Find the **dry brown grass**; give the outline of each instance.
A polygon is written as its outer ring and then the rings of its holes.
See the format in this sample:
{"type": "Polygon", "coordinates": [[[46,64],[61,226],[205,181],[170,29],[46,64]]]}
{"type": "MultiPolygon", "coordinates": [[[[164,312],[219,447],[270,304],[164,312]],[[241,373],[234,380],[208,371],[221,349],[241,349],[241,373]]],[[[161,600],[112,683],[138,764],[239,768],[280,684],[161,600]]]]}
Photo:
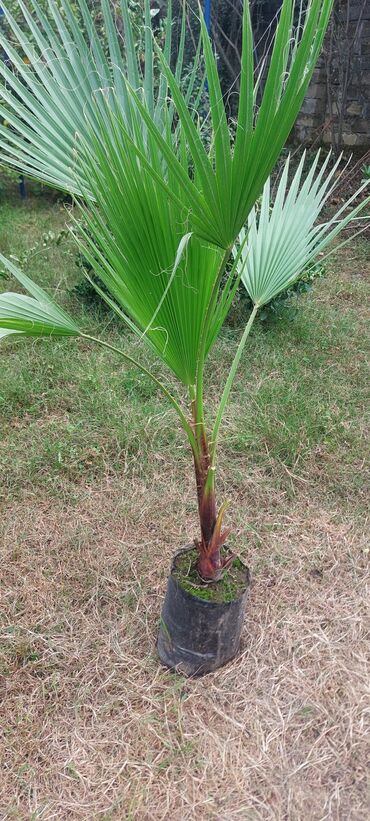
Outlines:
{"type": "Polygon", "coordinates": [[[0,649],[2,688],[0,818],[7,819],[142,821],[213,819],[220,821],[283,819],[288,821],[363,820],[368,817],[366,806],[366,718],[369,711],[367,665],[366,592],[368,540],[358,521],[321,504],[305,483],[294,480],[295,496],[287,514],[286,501],[258,471],[239,483],[233,498],[235,511],[243,498],[238,531],[254,577],[241,655],[227,667],[200,680],[186,680],[159,667],[154,648],[167,567],[174,547],[192,530],[193,490],[190,475],[185,493],[175,482],[179,468],[175,462],[151,484],[111,478],[98,487],[80,486],[73,506],[62,500],[44,502],[31,493],[4,511],[1,522],[2,627],[0,649]],[[250,511],[254,534],[248,538],[241,518],[246,508],[250,511]]]}

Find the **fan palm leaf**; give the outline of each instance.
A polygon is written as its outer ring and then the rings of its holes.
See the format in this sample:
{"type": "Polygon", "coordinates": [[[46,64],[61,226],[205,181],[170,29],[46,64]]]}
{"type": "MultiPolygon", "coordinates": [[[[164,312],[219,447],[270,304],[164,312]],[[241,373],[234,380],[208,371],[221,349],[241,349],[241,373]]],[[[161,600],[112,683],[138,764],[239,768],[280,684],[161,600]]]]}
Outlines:
{"type": "MultiPolygon", "coordinates": [[[[191,161],[182,181],[182,191],[189,204],[192,227],[201,238],[229,250],[261,191],[265,180],[271,171],[290,132],[301,105],[316,62],[332,6],[331,0],[312,0],[307,9],[302,29],[294,32],[293,21],[295,0],[283,0],[272,56],[259,110],[255,110],[253,74],[253,43],[248,2],[244,3],[243,24],[242,80],[234,152],[231,148],[216,63],[202,16],[201,29],[209,91],[212,134],[211,150],[206,150],[185,102],[178,83],[163,54],[159,55],[181,126],[183,139],[187,145],[191,161]],[[188,181],[194,167],[194,182],[188,181]]],[[[165,136],[159,132],[137,95],[131,93],[133,104],[145,121],[153,141],[166,158],[168,169],[180,181],[179,160],[165,136]]],[[[174,196],[169,183],[168,196],[174,196]]]]}
{"type": "MultiPolygon", "coordinates": [[[[9,60],[0,62],[0,116],[8,125],[0,125],[0,163],[15,167],[32,177],[71,193],[80,194],[82,185],[86,188],[86,180],[81,180],[78,159],[78,136],[87,137],[96,127],[96,104],[102,97],[96,93],[102,88],[115,93],[127,125],[131,125],[127,96],[126,80],[136,89],[143,88],[146,106],[155,120],[160,131],[164,128],[162,114],[167,94],[167,85],[162,75],[158,84],[153,83],[153,40],[149,0],[145,0],[144,21],[146,29],[145,40],[144,71],[141,66],[141,60],[135,49],[131,18],[127,0],[122,0],[123,41],[119,36],[109,0],[100,0],[108,48],[104,50],[85,0],[75,0],[85,30],[83,34],[71,0],[61,0],[59,8],[53,0],[47,2],[48,15],[36,0],[31,0],[28,5],[19,0],[19,10],[24,18],[20,26],[6,6],[2,5],[11,34],[9,38],[0,28],[0,43],[9,60]]],[[[168,1],[164,54],[170,60],[172,33],[172,1],[168,1]]],[[[183,71],[185,16],[184,10],[176,75],[181,78],[183,71]]],[[[191,93],[198,67],[199,55],[192,70],[187,72],[187,85],[186,100],[191,93]]]]}
{"type": "MultiPolygon", "coordinates": [[[[82,207],[82,223],[77,225],[76,238],[82,251],[109,292],[113,304],[137,334],[144,337],[181,381],[188,386],[195,384],[201,338],[203,330],[205,312],[211,298],[224,256],[220,249],[200,240],[189,231],[187,213],[181,202],[173,203],[150,172],[137,161],[136,153],[124,139],[122,132],[122,121],[112,117],[110,130],[103,132],[103,120],[100,136],[93,139],[93,153],[89,151],[90,143],[85,145],[83,168],[96,204],[82,207]]],[[[207,333],[206,350],[210,349],[226,309],[227,288],[217,301],[207,333]]]]}
{"type": "Polygon", "coordinates": [[[211,464],[215,461],[218,434],[237,369],[251,326],[260,307],[267,303],[295,282],[320,253],[321,255],[344,228],[357,219],[370,202],[370,197],[365,197],[351,210],[351,206],[369,184],[365,182],[333,216],[325,222],[317,224],[318,218],[344,171],[338,174],[338,168],[342,158],[337,159],[330,171],[326,173],[331,157],[329,153],[320,170],[316,173],[320,155],[320,149],[302,183],[305,164],[305,152],[302,157],[290,184],[288,185],[290,157],[285,162],[275,197],[271,198],[271,180],[266,180],[258,212],[255,206],[249,215],[246,228],[241,229],[238,240],[233,249],[234,265],[237,274],[235,281],[244,285],[254,306],[236,352],[223,390],[211,436],[211,464]]]}
{"type": "Polygon", "coordinates": [[[37,337],[50,336],[79,336],[81,333],[75,321],[50,298],[48,294],[1,254],[0,255],[0,262],[30,295],[26,295],[15,293],[0,293],[0,338],[13,334],[37,337]]]}
{"type": "Polygon", "coordinates": [[[288,183],[290,159],[285,161],[274,202],[271,198],[271,184],[269,179],[265,182],[259,213],[254,207],[248,217],[247,228],[240,231],[239,240],[242,248],[237,267],[243,283],[254,305],[261,306],[269,302],[293,283],[316,257],[321,254],[342,230],[360,214],[370,201],[370,197],[364,198],[354,208],[350,207],[367,186],[366,181],[331,218],[321,224],[317,221],[330,195],[340,179],[337,173],[341,157],[333,164],[330,172],[326,173],[330,159],[328,155],[320,170],[316,173],[320,155],[318,151],[309,171],[302,182],[305,165],[305,155],[303,155],[289,186],[288,183]]]}

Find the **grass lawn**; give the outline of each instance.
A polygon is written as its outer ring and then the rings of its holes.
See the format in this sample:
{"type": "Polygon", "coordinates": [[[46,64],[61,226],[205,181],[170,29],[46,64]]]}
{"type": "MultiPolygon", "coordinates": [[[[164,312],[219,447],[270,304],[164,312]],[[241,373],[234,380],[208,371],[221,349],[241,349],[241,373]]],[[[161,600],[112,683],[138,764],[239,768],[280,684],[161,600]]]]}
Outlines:
{"type": "MultiPolygon", "coordinates": [[[[191,460],[173,412],[150,382],[107,351],[76,341],[8,340],[1,345],[0,418],[0,675],[2,694],[0,749],[0,819],[78,821],[209,821],[321,821],[366,819],[366,716],[368,709],[366,586],[369,538],[366,522],[367,281],[370,270],[370,242],[360,237],[352,246],[339,250],[327,263],[327,277],[299,302],[298,312],[269,324],[257,323],[244,355],[222,431],[219,470],[219,499],[231,499],[227,524],[234,528],[230,542],[251,567],[253,582],[240,657],[227,667],[201,680],[189,680],[160,668],[154,644],[171,554],[198,534],[191,460]]],[[[105,312],[89,312],[72,289],[80,278],[72,239],[55,240],[70,217],[69,206],[33,185],[24,204],[19,199],[15,181],[4,177],[0,213],[0,252],[17,257],[28,274],[59,295],[59,299],[91,331],[149,362],[152,356],[105,312]]],[[[241,331],[229,324],[215,347],[209,366],[209,406],[211,411],[241,331]]],[[[15,287],[0,277],[0,288],[15,287]]]]}

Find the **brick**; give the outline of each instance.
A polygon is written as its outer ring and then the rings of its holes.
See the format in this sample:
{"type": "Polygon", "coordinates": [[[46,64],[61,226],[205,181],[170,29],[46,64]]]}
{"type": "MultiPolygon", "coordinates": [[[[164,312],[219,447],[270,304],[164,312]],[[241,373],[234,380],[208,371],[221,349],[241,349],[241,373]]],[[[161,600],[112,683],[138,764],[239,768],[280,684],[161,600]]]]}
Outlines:
{"type": "Polygon", "coordinates": [[[311,84],[315,84],[317,82],[322,82],[325,77],[325,66],[323,65],[324,66],[318,69],[317,67],[313,72],[311,82],[311,84]]]}
{"type": "Polygon", "coordinates": [[[309,129],[317,126],[320,125],[321,119],[320,117],[316,117],[307,115],[301,113],[299,116],[298,122],[300,127],[303,128],[309,129]]]}
{"type": "Polygon", "coordinates": [[[324,101],[318,98],[310,97],[306,97],[303,103],[301,111],[304,114],[311,115],[318,115],[325,112],[325,106],[324,101]]]}
{"type": "Polygon", "coordinates": [[[370,143],[370,124],[369,120],[358,118],[354,118],[351,122],[351,130],[358,134],[367,134],[369,138],[370,143]]]}
{"type": "MultiPolygon", "coordinates": [[[[349,14],[349,21],[354,23],[355,26],[360,16],[361,5],[363,5],[359,3],[357,4],[352,2],[350,3],[349,14]]],[[[346,3],[341,16],[344,22],[345,22],[347,15],[346,3]]],[[[365,11],[361,14],[361,20],[366,19],[368,9],[367,11],[365,7],[365,11]]]]}
{"type": "Polygon", "coordinates": [[[309,138],[311,134],[311,131],[307,129],[299,127],[299,124],[294,130],[295,136],[298,141],[298,142],[302,143],[306,142],[309,138]]]}
{"type": "Polygon", "coordinates": [[[368,120],[362,119],[358,117],[348,117],[346,112],[343,123],[343,131],[345,132],[357,134],[369,134],[369,142],[370,140],[370,123],[368,120]]]}
{"type": "Polygon", "coordinates": [[[361,145],[363,144],[360,135],[351,133],[343,133],[343,144],[346,146],[356,146],[361,145]]]}
{"type": "MultiPolygon", "coordinates": [[[[368,135],[362,134],[354,134],[349,131],[346,131],[343,136],[343,146],[353,147],[370,148],[370,139],[368,135]]],[[[327,145],[332,143],[332,133],[330,127],[322,134],[322,142],[327,145]]]]}
{"type": "Polygon", "coordinates": [[[347,92],[347,100],[350,101],[357,101],[362,98],[365,94],[365,90],[363,88],[359,88],[359,86],[356,86],[352,85],[354,86],[349,86],[347,92]]]}
{"type": "Polygon", "coordinates": [[[350,103],[350,104],[346,109],[346,115],[361,115],[363,112],[363,106],[360,102],[354,101],[350,103]]]}
{"type": "Polygon", "coordinates": [[[322,100],[326,98],[327,94],[327,88],[326,83],[322,82],[321,83],[311,84],[308,89],[307,93],[306,98],[316,98],[322,100]]]}

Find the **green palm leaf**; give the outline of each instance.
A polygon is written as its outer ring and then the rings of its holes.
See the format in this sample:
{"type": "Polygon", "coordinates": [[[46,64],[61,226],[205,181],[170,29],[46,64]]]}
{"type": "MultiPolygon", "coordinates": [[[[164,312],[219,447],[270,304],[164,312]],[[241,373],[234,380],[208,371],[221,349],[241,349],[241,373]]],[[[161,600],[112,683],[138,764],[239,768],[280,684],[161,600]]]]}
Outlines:
{"type": "Polygon", "coordinates": [[[287,289],[348,224],[357,218],[359,214],[369,203],[370,197],[363,199],[353,210],[348,210],[353,202],[366,187],[365,182],[329,221],[317,224],[317,220],[340,177],[335,176],[342,157],[334,163],[329,173],[325,176],[330,158],[329,154],[320,171],[316,173],[320,154],[320,150],[316,155],[309,172],[301,185],[305,162],[304,154],[288,187],[289,157],[285,163],[278,187],[275,200],[272,205],[270,191],[270,179],[265,184],[259,213],[253,208],[249,215],[247,227],[239,233],[239,242],[242,246],[237,267],[244,286],[255,305],[261,306],[269,302],[282,291],[287,289]]]}
{"type": "Polygon", "coordinates": [[[46,292],[34,283],[12,263],[0,254],[0,261],[18,281],[32,296],[14,293],[6,293],[0,294],[0,339],[10,334],[20,334],[28,336],[79,336],[81,332],[75,322],[58,306],[51,299],[46,292]]]}
{"type": "MultiPolygon", "coordinates": [[[[236,133],[235,151],[231,154],[230,141],[227,133],[216,62],[211,49],[207,32],[202,17],[202,36],[206,62],[210,102],[210,115],[212,127],[212,144],[208,154],[204,147],[194,121],[190,116],[179,85],[164,56],[160,55],[161,64],[172,96],[191,159],[187,177],[191,176],[191,168],[195,168],[192,199],[191,223],[198,236],[225,249],[230,248],[262,189],[264,182],[271,171],[290,132],[303,100],[320,49],[332,6],[332,0],[313,0],[308,6],[302,31],[293,32],[292,22],[295,0],[283,0],[273,53],[259,111],[254,110],[255,97],[251,80],[254,64],[253,43],[250,31],[249,2],[244,3],[243,28],[242,85],[236,133]]],[[[134,106],[139,110],[158,149],[165,154],[169,172],[179,177],[178,167],[179,159],[169,146],[164,146],[164,137],[150,120],[137,96],[131,95],[134,106]]],[[[189,200],[189,179],[182,182],[183,195],[189,200]]]]}
{"type": "MultiPolygon", "coordinates": [[[[205,312],[218,277],[223,255],[219,249],[200,240],[188,230],[187,211],[179,197],[175,202],[169,199],[161,180],[153,177],[152,171],[138,162],[136,150],[125,138],[122,121],[118,116],[111,119],[111,127],[105,131],[102,119],[100,136],[93,139],[93,153],[89,151],[90,143],[85,145],[83,165],[96,205],[81,206],[83,219],[76,232],[76,238],[83,252],[108,290],[116,310],[139,336],[145,338],[168,366],[185,385],[195,384],[205,312]]],[[[206,346],[208,351],[214,340],[217,329],[214,324],[209,330],[206,346]]]]}

